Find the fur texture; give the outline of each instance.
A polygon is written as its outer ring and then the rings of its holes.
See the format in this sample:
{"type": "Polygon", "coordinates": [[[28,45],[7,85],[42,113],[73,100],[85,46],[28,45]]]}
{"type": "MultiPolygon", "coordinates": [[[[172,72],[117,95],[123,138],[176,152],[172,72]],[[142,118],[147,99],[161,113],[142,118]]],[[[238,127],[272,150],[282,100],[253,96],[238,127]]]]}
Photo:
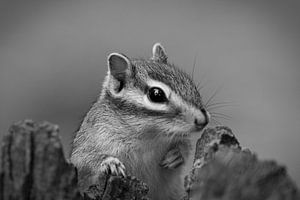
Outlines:
{"type": "Polygon", "coordinates": [[[173,65],[167,63],[167,57],[161,44],[154,44],[152,59],[130,59],[121,54],[113,53],[108,57],[108,74],[105,79],[102,91],[97,101],[86,115],[74,140],[71,161],[78,169],[81,189],[92,182],[99,173],[103,173],[103,160],[112,160],[116,163],[115,159],[107,159],[107,155],[117,158],[125,167],[125,173],[135,176],[146,183],[150,187],[149,197],[156,200],[165,199],[179,199],[183,194],[182,171],[191,149],[190,136],[193,132],[200,131],[208,122],[208,114],[203,107],[200,94],[191,78],[185,73],[173,65]],[[168,101],[164,103],[156,103],[149,100],[148,92],[150,87],[159,87],[165,92],[168,101]]]}

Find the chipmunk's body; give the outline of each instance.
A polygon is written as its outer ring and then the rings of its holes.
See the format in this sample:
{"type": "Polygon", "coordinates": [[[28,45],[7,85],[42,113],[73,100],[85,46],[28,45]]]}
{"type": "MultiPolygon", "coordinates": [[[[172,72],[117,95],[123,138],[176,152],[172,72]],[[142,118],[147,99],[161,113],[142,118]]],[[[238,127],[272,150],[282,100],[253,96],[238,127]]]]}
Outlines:
{"type": "Polygon", "coordinates": [[[82,187],[95,179],[101,173],[123,174],[126,167],[126,174],[135,176],[147,184],[150,190],[149,195],[153,200],[168,199],[180,199],[183,194],[182,169],[190,152],[190,134],[203,129],[208,122],[208,114],[204,109],[201,101],[201,97],[195,85],[189,76],[172,65],[168,64],[166,55],[161,45],[156,43],[153,48],[153,56],[151,60],[137,59],[130,59],[123,55],[115,53],[108,55],[108,74],[104,82],[102,92],[98,100],[86,115],[74,141],[71,160],[78,169],[80,182],[82,187]]]}

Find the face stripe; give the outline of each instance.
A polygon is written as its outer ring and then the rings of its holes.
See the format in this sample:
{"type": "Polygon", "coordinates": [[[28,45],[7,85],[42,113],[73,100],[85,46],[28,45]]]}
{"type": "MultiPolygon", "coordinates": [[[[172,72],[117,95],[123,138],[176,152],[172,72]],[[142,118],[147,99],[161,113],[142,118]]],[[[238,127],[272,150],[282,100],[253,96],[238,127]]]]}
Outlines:
{"type": "Polygon", "coordinates": [[[161,110],[153,110],[146,108],[145,107],[141,105],[137,105],[136,103],[132,102],[131,102],[120,97],[114,97],[108,92],[106,92],[106,98],[111,106],[117,106],[120,113],[121,114],[128,115],[132,115],[151,116],[165,117],[169,117],[171,118],[176,116],[176,113],[168,112],[161,110]]]}
{"type": "MultiPolygon", "coordinates": [[[[168,102],[164,103],[154,103],[149,100],[147,93],[136,88],[128,88],[126,89],[116,96],[112,97],[110,101],[114,103],[114,105],[118,107],[118,110],[123,111],[123,114],[132,115],[151,116],[172,118],[179,117],[184,117],[188,121],[193,122],[196,117],[199,121],[204,121],[205,115],[200,110],[190,103],[187,102],[180,96],[173,91],[172,91],[170,87],[156,80],[148,79],[146,85],[148,85],[147,88],[156,87],[161,88],[164,92],[168,99],[168,102]]],[[[114,95],[113,93],[109,96],[114,95]]]]}
{"type": "MultiPolygon", "coordinates": [[[[191,127],[195,126],[195,121],[203,121],[207,118],[201,110],[203,110],[203,106],[201,101],[201,97],[195,85],[189,76],[185,73],[173,66],[168,64],[158,64],[152,61],[148,61],[140,59],[132,61],[132,66],[135,71],[125,84],[124,89],[119,92],[110,92],[111,97],[110,100],[111,106],[115,106],[119,107],[112,110],[117,110],[121,115],[130,116],[130,120],[137,117],[137,121],[145,119],[159,122],[161,120],[168,120],[163,122],[164,125],[168,124],[169,128],[174,126],[174,130],[179,128],[185,130],[185,126],[191,127]],[[153,87],[161,88],[165,94],[168,101],[159,103],[153,101],[149,99],[148,92],[153,87]]],[[[111,87],[106,87],[110,91],[111,87]]]]}
{"type": "Polygon", "coordinates": [[[142,71],[141,75],[147,74],[147,78],[158,81],[167,85],[175,92],[181,96],[185,101],[189,102],[201,110],[202,104],[201,97],[191,77],[183,71],[175,66],[174,65],[158,63],[157,62],[140,59],[134,59],[133,62],[137,69],[137,71],[142,71]]]}

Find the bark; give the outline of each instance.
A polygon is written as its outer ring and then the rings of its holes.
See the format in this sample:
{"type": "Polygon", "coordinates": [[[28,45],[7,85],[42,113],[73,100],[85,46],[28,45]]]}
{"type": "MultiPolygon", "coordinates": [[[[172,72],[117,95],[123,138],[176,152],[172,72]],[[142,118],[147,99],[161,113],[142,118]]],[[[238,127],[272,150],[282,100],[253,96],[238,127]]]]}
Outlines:
{"type": "MultiPolygon", "coordinates": [[[[8,134],[3,137],[0,161],[0,200],[32,200],[36,199],[53,200],[69,200],[89,199],[88,195],[82,194],[86,197],[81,196],[77,188],[77,175],[75,167],[66,161],[58,133],[58,126],[46,122],[37,124],[29,120],[25,120],[11,126],[8,134]]],[[[91,186],[90,189],[96,192],[97,199],[109,200],[112,199],[143,199],[147,192],[147,187],[135,178],[127,177],[126,178],[105,176],[102,180],[103,184],[96,186],[91,186]]]]}
{"type": "Polygon", "coordinates": [[[259,161],[256,156],[247,149],[242,150],[237,140],[230,129],[226,127],[207,128],[197,143],[193,168],[190,174],[185,181],[185,185],[187,192],[187,197],[184,199],[195,200],[282,200],[299,200],[300,198],[298,189],[287,174],[285,167],[279,165],[274,161],[259,161]]]}

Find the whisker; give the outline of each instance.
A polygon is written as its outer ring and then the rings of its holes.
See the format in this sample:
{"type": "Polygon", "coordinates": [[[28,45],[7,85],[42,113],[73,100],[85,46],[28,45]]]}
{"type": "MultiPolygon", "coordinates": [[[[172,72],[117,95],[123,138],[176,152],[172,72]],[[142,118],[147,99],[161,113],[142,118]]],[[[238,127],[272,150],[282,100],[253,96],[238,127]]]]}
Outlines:
{"type": "Polygon", "coordinates": [[[221,125],[221,123],[215,119],[214,118],[210,119],[213,120],[211,121],[217,125],[221,125]]]}
{"type": "Polygon", "coordinates": [[[212,107],[211,107],[207,109],[210,113],[211,112],[217,109],[226,108],[224,107],[229,107],[229,105],[220,105],[212,107]]]}
{"type": "MultiPolygon", "coordinates": [[[[170,136],[169,140],[170,144],[174,139],[176,135],[177,134],[173,132],[170,136]]],[[[175,122],[174,120],[172,124],[174,124],[175,127],[175,122]]]]}
{"type": "Polygon", "coordinates": [[[211,103],[213,99],[214,97],[215,99],[215,97],[220,90],[223,86],[220,86],[220,87],[216,89],[214,93],[212,94],[204,105],[206,108],[207,104],[208,106],[210,102],[211,103]]]}
{"type": "Polygon", "coordinates": [[[226,114],[215,112],[210,112],[211,115],[216,116],[222,116],[227,118],[232,119],[232,117],[226,114]]]}
{"type": "Polygon", "coordinates": [[[212,116],[216,119],[216,118],[219,119],[230,120],[232,119],[220,116],[212,116]]]}
{"type": "Polygon", "coordinates": [[[229,102],[223,101],[225,102],[218,102],[212,103],[208,105],[206,105],[206,108],[209,108],[213,106],[219,105],[223,105],[234,106],[235,105],[234,102],[231,102],[227,101],[229,102]]]}
{"type": "Polygon", "coordinates": [[[195,54],[193,62],[192,76],[192,80],[194,80],[194,73],[197,59],[197,55],[195,54]]]}
{"type": "Polygon", "coordinates": [[[199,81],[196,86],[196,87],[199,92],[207,85],[207,80],[203,85],[201,81],[199,81]]]}

